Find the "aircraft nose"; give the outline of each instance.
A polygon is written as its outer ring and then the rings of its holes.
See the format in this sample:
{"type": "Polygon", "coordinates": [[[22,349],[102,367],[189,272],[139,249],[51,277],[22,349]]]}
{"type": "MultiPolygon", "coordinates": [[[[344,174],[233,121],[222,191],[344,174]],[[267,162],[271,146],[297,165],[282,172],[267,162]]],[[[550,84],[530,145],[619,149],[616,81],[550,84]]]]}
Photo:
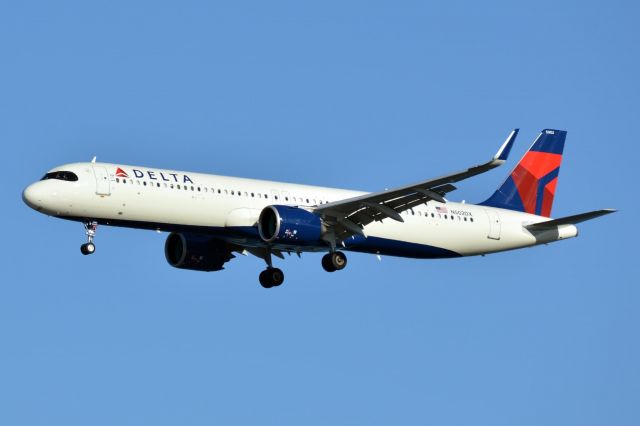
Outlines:
{"type": "Polygon", "coordinates": [[[36,183],[34,183],[25,188],[22,194],[23,201],[30,207],[40,211],[42,202],[43,196],[42,188],[36,183]]]}

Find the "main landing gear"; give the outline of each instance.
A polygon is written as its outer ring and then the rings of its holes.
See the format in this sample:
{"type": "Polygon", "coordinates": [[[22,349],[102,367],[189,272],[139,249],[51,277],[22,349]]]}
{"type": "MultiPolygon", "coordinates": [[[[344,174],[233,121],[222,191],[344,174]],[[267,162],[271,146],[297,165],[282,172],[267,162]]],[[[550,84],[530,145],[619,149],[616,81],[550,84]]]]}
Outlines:
{"type": "Polygon", "coordinates": [[[328,272],[333,272],[344,269],[347,264],[347,259],[345,254],[339,251],[333,251],[323,256],[322,261],[322,267],[328,272]]]}
{"type": "Polygon", "coordinates": [[[284,282],[284,273],[278,268],[269,267],[260,273],[259,278],[260,284],[265,288],[276,287],[280,285],[284,282]]]}
{"type": "MultiPolygon", "coordinates": [[[[284,283],[284,273],[278,268],[274,268],[272,264],[271,253],[268,249],[262,256],[267,264],[267,268],[259,274],[259,281],[263,288],[268,288],[276,287],[284,283]]],[[[347,264],[347,257],[343,252],[337,251],[333,251],[323,256],[322,263],[323,268],[328,272],[333,272],[344,269],[347,264]]]]}
{"type": "Polygon", "coordinates": [[[261,272],[259,276],[259,281],[263,288],[270,288],[280,286],[284,281],[284,273],[278,268],[274,268],[272,262],[271,250],[266,250],[264,257],[264,259],[267,264],[267,269],[261,272]]]}
{"type": "Polygon", "coordinates": [[[81,245],[80,249],[82,254],[85,255],[93,254],[95,251],[95,244],[93,243],[93,239],[95,236],[98,224],[97,221],[86,221],[83,223],[85,231],[87,238],[87,243],[81,245]]]}

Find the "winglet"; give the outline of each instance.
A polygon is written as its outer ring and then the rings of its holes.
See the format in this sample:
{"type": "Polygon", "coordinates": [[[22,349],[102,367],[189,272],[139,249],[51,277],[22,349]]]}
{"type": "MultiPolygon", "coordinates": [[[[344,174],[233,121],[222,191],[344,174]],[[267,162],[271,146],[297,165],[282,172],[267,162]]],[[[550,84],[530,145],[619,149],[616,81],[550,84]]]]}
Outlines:
{"type": "Polygon", "coordinates": [[[519,131],[519,129],[513,129],[507,138],[493,158],[494,161],[502,161],[502,162],[506,161],[519,131]]]}

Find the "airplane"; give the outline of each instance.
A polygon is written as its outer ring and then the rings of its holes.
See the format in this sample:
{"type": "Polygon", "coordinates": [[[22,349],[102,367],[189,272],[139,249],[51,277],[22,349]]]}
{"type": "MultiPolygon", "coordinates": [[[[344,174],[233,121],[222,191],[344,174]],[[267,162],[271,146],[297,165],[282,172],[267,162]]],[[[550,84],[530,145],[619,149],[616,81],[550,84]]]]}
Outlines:
{"type": "Polygon", "coordinates": [[[321,265],[328,272],[343,270],[347,264],[346,251],[422,259],[447,258],[480,255],[540,245],[578,236],[577,223],[615,212],[615,209],[604,209],[553,219],[551,213],[567,131],[544,129],[501,186],[486,200],[477,204],[451,202],[444,197],[457,188],[452,184],[486,172],[505,163],[519,131],[514,128],[490,161],[448,175],[374,193],[306,185],[95,162],[72,163],[53,168],[39,180],[24,189],[22,196],[28,206],[43,214],[83,223],[88,241],[81,246],[82,255],[95,253],[94,240],[98,224],[169,232],[164,249],[167,262],[177,268],[200,271],[218,271],[238,253],[253,255],[264,260],[267,266],[259,275],[259,282],[265,288],[277,287],[284,282],[284,273],[273,265],[273,256],[284,259],[284,254],[323,253],[321,265]]]}

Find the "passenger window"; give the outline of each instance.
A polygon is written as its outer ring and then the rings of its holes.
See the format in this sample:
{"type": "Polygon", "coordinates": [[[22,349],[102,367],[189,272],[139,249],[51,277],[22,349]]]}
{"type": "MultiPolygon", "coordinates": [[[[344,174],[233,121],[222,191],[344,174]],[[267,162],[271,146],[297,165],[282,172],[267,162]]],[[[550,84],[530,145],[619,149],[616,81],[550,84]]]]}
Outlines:
{"type": "Polygon", "coordinates": [[[470,218],[470,221],[472,222],[475,220],[472,218],[470,218]]]}
{"type": "Polygon", "coordinates": [[[145,181],[143,181],[143,185],[146,186],[147,186],[147,182],[145,181]]]}

